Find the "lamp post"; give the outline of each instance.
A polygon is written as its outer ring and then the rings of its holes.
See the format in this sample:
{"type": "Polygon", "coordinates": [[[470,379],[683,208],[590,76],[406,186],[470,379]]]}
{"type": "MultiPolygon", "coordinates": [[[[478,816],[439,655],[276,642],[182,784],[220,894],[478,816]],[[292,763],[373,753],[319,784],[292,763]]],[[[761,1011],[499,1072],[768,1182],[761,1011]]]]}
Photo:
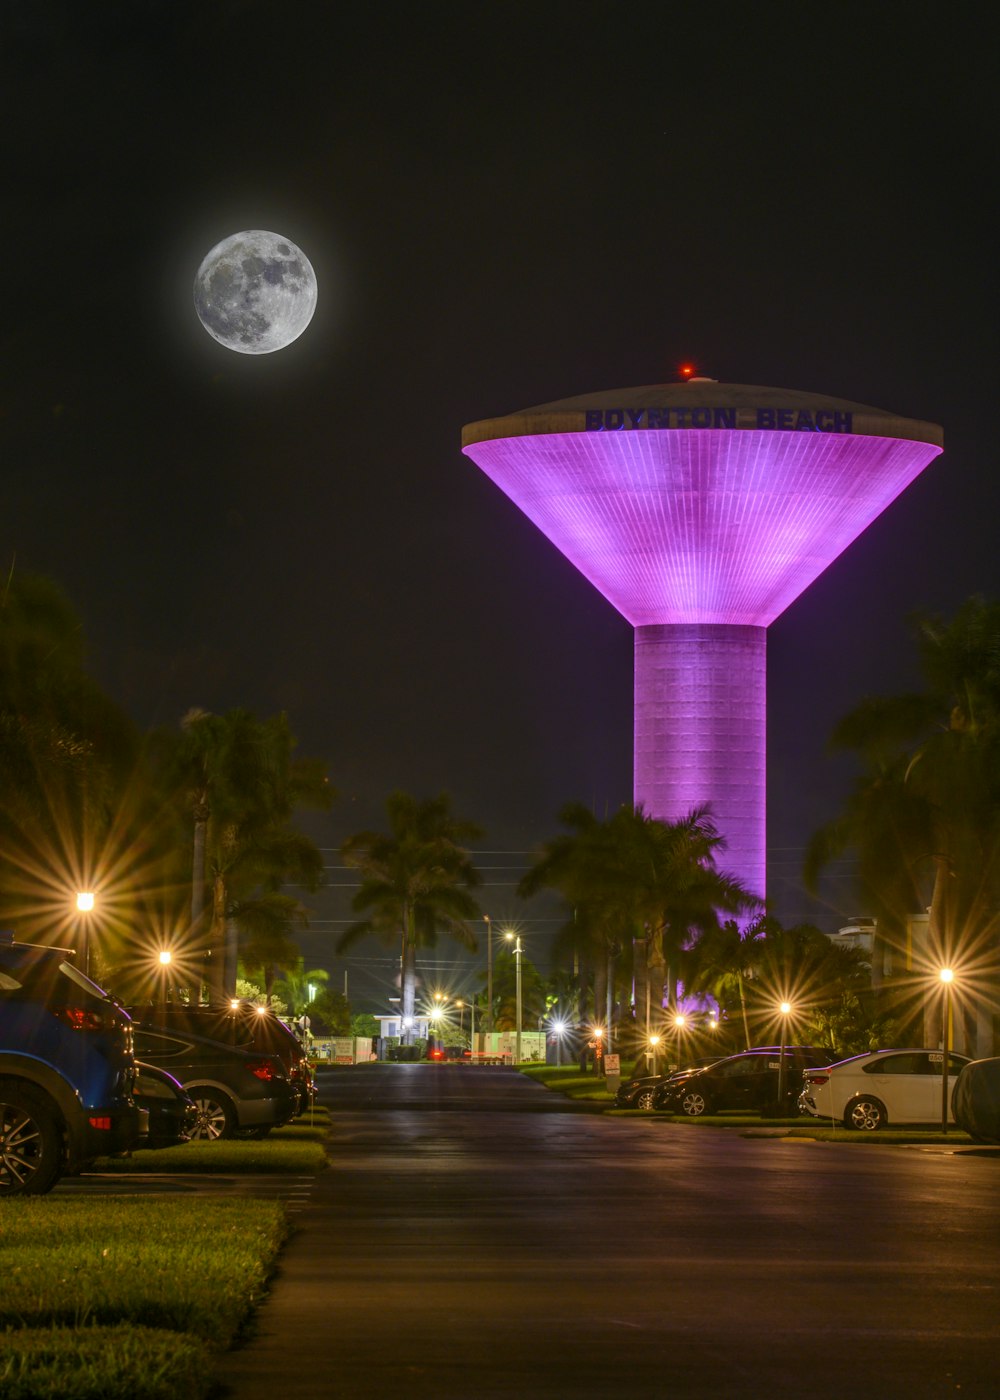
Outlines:
{"type": "Polygon", "coordinates": [[[778,1077],[778,1115],[782,1116],[785,1105],[786,1066],[785,1057],[788,1017],[792,1009],[791,1004],[787,1001],[782,1001],[779,1008],[781,1015],[781,1027],[778,1077]]]}
{"type": "Polygon", "coordinates": [[[514,942],[515,964],[515,1003],[516,1025],[515,1048],[515,1063],[520,1064],[521,1058],[522,987],[521,980],[521,942],[520,935],[509,931],[505,936],[514,942]]]}
{"type": "Polygon", "coordinates": [[[166,1006],[168,998],[167,994],[168,990],[168,969],[172,962],[172,952],[168,949],[161,949],[158,955],[158,961],[161,971],[160,982],[161,1004],[166,1006]]]}
{"type": "Polygon", "coordinates": [[[493,1003],[492,980],[492,927],[490,915],[483,915],[487,928],[487,998],[486,1021],[486,1032],[491,1035],[493,1030],[493,1003]]]}
{"type": "Polygon", "coordinates": [[[941,1124],[941,1133],[947,1135],[948,1127],[948,1071],[951,1007],[951,987],[954,977],[953,970],[949,967],[941,969],[939,973],[943,994],[943,1005],[942,1044],[943,1048],[942,1065],[941,1124]]]}
{"type": "Polygon", "coordinates": [[[681,1055],[682,1033],[686,1025],[687,1019],[683,1013],[676,1013],[673,1018],[673,1024],[676,1032],[675,1043],[675,1051],[677,1058],[677,1068],[681,1068],[681,1055]]]}
{"type": "Polygon", "coordinates": [[[78,892],[76,898],[76,908],[83,915],[84,947],[84,972],[89,978],[90,972],[90,920],[87,916],[92,912],[95,906],[95,895],[91,892],[78,892]]]}
{"type": "Polygon", "coordinates": [[[658,1034],[651,1034],[649,1037],[649,1043],[651,1051],[651,1070],[654,1077],[657,1073],[657,1048],[661,1039],[658,1034]]]}

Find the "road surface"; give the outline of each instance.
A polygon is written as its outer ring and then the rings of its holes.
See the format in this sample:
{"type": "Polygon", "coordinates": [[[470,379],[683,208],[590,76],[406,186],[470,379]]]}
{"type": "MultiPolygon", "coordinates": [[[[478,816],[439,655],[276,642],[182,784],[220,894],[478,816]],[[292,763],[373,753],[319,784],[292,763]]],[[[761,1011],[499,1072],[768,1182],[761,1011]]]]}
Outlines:
{"type": "Polygon", "coordinates": [[[337,1070],[321,1076],[323,1101],[333,1108],[332,1168],[319,1178],[249,1344],[221,1360],[219,1378],[242,1400],[286,1393],[297,1400],[511,1397],[548,1400],[686,1397],[997,1397],[1000,1386],[1000,1151],[830,1145],[757,1137],[649,1116],[623,1118],[563,1109],[546,1091],[512,1070],[456,1065],[399,1065],[337,1070]]]}

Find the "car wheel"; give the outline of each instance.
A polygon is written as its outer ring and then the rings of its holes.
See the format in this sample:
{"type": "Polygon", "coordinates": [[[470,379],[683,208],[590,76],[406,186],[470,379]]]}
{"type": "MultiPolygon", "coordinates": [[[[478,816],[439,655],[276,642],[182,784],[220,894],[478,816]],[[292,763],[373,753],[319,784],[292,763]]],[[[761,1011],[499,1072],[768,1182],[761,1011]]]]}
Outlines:
{"type": "Polygon", "coordinates": [[[682,1094],[677,1105],[680,1111],[691,1118],[701,1116],[708,1111],[708,1102],[702,1093],[697,1090],[688,1090],[682,1094]]]}
{"type": "Polygon", "coordinates": [[[191,1093],[196,1109],[196,1118],[191,1134],[192,1140],[213,1140],[232,1137],[236,1129],[237,1117],[234,1107],[230,1100],[220,1093],[195,1090],[191,1093]]]}
{"type": "Polygon", "coordinates": [[[655,1106],[654,1099],[656,1090],[648,1089],[641,1092],[637,1097],[635,1102],[637,1107],[645,1111],[652,1111],[655,1106]]]}
{"type": "Polygon", "coordinates": [[[888,1120],[885,1107],[880,1101],[872,1097],[864,1096],[853,1101],[846,1110],[844,1120],[846,1128],[867,1131],[874,1131],[886,1126],[888,1120]]]}
{"type": "Polygon", "coordinates": [[[0,1196],[41,1195],[50,1190],[59,1178],[62,1162],[62,1137],[55,1118],[43,1097],[26,1087],[7,1084],[0,1086],[0,1196]]]}

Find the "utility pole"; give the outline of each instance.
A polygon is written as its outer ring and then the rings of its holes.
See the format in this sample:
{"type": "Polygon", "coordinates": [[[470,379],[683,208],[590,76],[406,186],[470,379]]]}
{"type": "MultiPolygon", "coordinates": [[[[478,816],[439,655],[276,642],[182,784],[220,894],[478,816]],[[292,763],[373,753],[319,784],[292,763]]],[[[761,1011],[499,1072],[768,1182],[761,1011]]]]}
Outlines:
{"type": "Polygon", "coordinates": [[[487,931],[487,995],[486,1028],[488,1034],[492,1034],[493,1028],[492,962],[492,928],[490,916],[484,915],[487,931]]]}
{"type": "Polygon", "coordinates": [[[516,1003],[516,1038],[515,1063],[520,1065],[522,1048],[521,1041],[522,1030],[521,1028],[522,1018],[521,947],[521,940],[518,934],[515,941],[516,1003]]]}

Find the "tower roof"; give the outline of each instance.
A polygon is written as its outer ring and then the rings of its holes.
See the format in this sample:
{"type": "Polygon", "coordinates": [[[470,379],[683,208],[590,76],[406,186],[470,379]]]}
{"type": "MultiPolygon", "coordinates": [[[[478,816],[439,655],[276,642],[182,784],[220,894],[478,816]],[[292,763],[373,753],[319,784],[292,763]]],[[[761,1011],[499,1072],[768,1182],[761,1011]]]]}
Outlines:
{"type": "Polygon", "coordinates": [[[694,378],[680,382],[599,391],[570,397],[469,424],[463,430],[462,447],[492,439],[553,433],[587,431],[587,412],[644,407],[657,409],[730,408],[736,411],[736,429],[751,430],[758,427],[758,409],[789,410],[799,413],[835,412],[851,414],[854,435],[887,437],[923,441],[943,448],[943,431],[937,424],[901,417],[885,410],[820,393],[741,384],[729,384],[703,378],[694,378]]]}
{"type": "Polygon", "coordinates": [[[594,392],[467,425],[462,448],[632,624],[719,623],[767,626],[895,499],[941,450],[944,436],[938,426],[821,394],[695,379],[679,383],[594,392]]]}

